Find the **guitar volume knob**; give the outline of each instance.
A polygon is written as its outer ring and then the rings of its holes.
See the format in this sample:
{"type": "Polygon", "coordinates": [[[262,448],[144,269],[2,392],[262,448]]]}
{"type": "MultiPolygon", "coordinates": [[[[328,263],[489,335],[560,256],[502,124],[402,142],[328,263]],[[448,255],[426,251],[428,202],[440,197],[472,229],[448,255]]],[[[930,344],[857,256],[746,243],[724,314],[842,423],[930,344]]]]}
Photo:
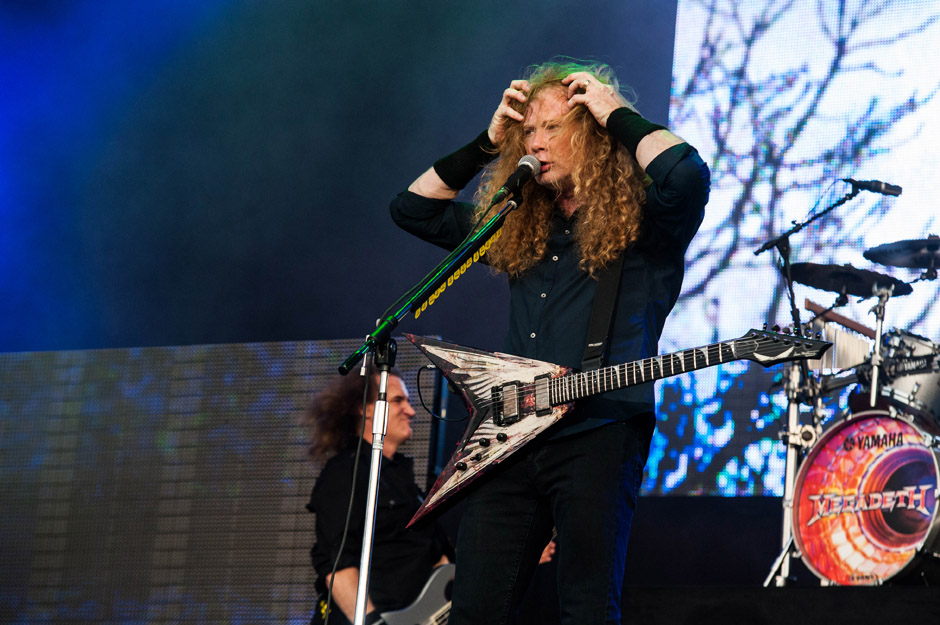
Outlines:
{"type": "Polygon", "coordinates": [[[496,437],[497,441],[501,442],[505,442],[508,440],[508,436],[505,433],[501,432],[497,433],[496,437]]]}
{"type": "Polygon", "coordinates": [[[461,461],[462,462],[457,462],[455,465],[455,469],[462,472],[462,471],[466,471],[468,467],[466,463],[461,461]]]}
{"type": "Polygon", "coordinates": [[[490,440],[487,438],[482,438],[478,441],[480,446],[484,447],[488,447],[490,444],[490,440]]]}

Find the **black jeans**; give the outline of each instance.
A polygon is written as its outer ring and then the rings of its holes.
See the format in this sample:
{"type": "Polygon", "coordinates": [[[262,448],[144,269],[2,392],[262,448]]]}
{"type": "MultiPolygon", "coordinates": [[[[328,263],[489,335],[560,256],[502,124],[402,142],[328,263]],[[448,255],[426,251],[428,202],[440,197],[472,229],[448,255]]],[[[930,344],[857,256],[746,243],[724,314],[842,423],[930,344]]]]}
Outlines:
{"type": "Polygon", "coordinates": [[[620,601],[628,536],[654,426],[654,415],[649,413],[555,440],[535,441],[518,452],[470,494],[459,527],[457,549],[457,566],[450,625],[509,624],[538,563],[539,555],[551,537],[553,525],[558,533],[558,589],[562,624],[582,625],[620,622],[620,601]]]}

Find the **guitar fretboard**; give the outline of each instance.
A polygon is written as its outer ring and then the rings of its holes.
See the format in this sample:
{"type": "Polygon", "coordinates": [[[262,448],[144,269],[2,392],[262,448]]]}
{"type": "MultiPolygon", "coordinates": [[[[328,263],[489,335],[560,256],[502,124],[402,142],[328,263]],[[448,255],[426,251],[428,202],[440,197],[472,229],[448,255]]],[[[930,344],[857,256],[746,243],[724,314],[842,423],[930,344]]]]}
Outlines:
{"type": "Polygon", "coordinates": [[[727,341],[673,353],[569,375],[553,379],[549,383],[550,400],[552,405],[559,405],[597,394],[641,384],[740,359],[736,349],[736,341],[727,341]]]}

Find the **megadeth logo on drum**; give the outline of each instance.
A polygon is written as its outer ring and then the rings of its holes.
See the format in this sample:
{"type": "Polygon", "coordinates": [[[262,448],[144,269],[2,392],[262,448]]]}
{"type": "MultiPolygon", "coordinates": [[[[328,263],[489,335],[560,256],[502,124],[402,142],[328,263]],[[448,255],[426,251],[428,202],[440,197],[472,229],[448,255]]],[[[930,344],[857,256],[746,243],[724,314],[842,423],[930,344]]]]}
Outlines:
{"type": "Polygon", "coordinates": [[[926,508],[929,492],[933,490],[933,485],[928,484],[915,487],[909,486],[899,490],[879,492],[854,494],[824,494],[808,495],[808,499],[814,502],[814,516],[806,523],[807,528],[822,518],[848,513],[856,513],[862,511],[884,510],[891,511],[896,507],[916,510],[929,519],[934,511],[926,508]]]}
{"type": "MultiPolygon", "coordinates": [[[[899,489],[876,492],[864,492],[807,494],[806,498],[814,503],[812,517],[806,524],[807,528],[822,518],[848,513],[879,510],[893,511],[896,507],[916,510],[929,519],[934,513],[935,500],[929,511],[926,504],[936,484],[905,485],[899,489]]],[[[848,435],[844,437],[842,444],[843,451],[850,452],[854,450],[887,449],[903,446],[904,442],[904,432],[848,435]]]]}

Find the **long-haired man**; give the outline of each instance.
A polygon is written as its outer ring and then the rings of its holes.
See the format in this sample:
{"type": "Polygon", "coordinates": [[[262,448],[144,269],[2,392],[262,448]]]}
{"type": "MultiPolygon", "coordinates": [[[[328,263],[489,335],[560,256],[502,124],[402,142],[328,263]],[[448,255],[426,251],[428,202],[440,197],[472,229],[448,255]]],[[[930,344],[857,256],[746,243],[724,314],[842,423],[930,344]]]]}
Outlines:
{"type": "MultiPolygon", "coordinates": [[[[439,160],[392,201],[391,215],[402,228],[447,249],[459,244],[525,153],[539,160],[539,172],[523,187],[520,208],[510,214],[484,259],[491,267],[508,275],[510,290],[510,320],[504,350],[522,356],[580,369],[598,279],[618,258],[623,258],[609,339],[608,362],[614,364],[654,356],[665,321],[681,290],[685,252],[702,220],[709,187],[709,171],[694,149],[668,130],[641,117],[623,95],[610,67],[562,60],[538,65],[504,91],[487,130],[466,146],[439,160]],[[455,197],[483,169],[475,204],[456,203],[455,197]]],[[[620,597],[628,535],[655,422],[652,384],[645,384],[579,401],[573,412],[507,460],[470,491],[456,542],[459,560],[450,625],[509,622],[554,525],[558,536],[558,590],[563,624],[620,623],[620,597]]]]}
{"type": "MultiPolygon", "coordinates": [[[[326,591],[332,581],[332,596],[335,607],[329,622],[337,625],[354,619],[369,474],[372,422],[378,391],[378,373],[366,378],[351,374],[334,382],[315,398],[304,417],[310,431],[309,454],[314,461],[325,463],[312,491],[308,511],[316,513],[316,542],[311,552],[312,562],[318,574],[319,601],[313,623],[321,622],[326,610],[326,591]],[[345,544],[341,540],[346,527],[348,506],[360,432],[363,437],[363,450],[359,457],[354,499],[345,544]],[[363,395],[367,403],[363,412],[363,395]]],[[[387,392],[388,416],[378,497],[367,613],[367,623],[378,622],[382,612],[405,608],[417,597],[435,567],[448,562],[451,548],[443,528],[433,523],[411,530],[405,527],[422,502],[422,492],[415,483],[412,460],[398,450],[412,435],[411,419],[415,416],[404,381],[395,371],[389,378],[387,392]]]]}

